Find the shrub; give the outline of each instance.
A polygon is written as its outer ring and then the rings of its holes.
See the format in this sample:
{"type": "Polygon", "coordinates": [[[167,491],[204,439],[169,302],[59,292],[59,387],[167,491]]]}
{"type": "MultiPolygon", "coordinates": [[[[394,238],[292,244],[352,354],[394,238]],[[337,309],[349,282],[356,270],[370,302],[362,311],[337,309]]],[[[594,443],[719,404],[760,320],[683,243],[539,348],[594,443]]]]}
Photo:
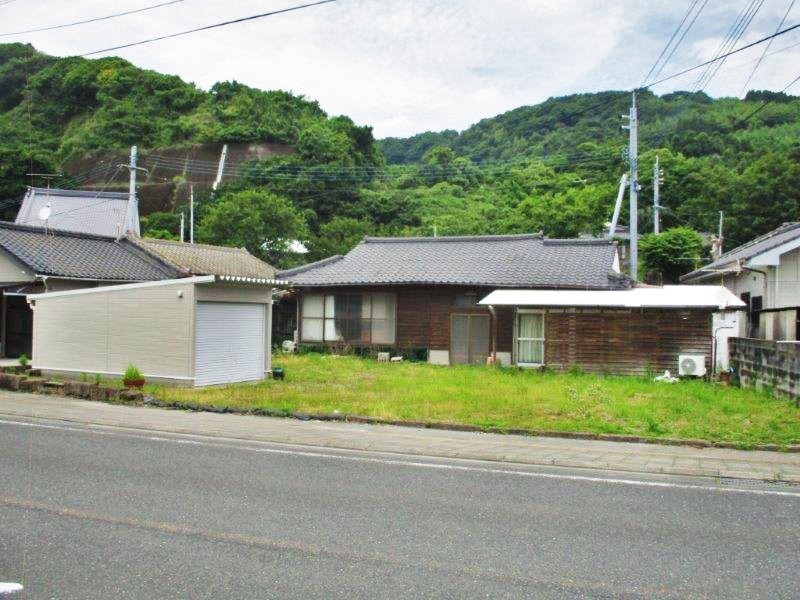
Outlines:
{"type": "Polygon", "coordinates": [[[123,377],[124,380],[132,381],[144,379],[139,369],[133,364],[129,364],[126,368],[123,377]]]}
{"type": "Polygon", "coordinates": [[[101,376],[99,373],[95,373],[94,378],[94,383],[99,386],[101,383],[101,376]]]}
{"type": "Polygon", "coordinates": [[[88,383],[88,374],[84,372],[83,371],[80,375],[80,382],[83,383],[88,383]]]}
{"type": "Polygon", "coordinates": [[[25,366],[26,368],[29,363],[29,359],[26,354],[23,353],[18,359],[19,364],[24,368],[25,366]]]}

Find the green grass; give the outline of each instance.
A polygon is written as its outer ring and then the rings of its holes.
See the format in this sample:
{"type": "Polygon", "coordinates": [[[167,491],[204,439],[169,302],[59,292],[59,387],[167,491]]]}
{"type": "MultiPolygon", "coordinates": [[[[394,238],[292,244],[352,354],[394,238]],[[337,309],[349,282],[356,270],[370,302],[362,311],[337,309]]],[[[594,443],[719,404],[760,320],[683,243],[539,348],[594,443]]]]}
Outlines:
{"type": "Polygon", "coordinates": [[[286,369],[286,380],[203,389],[151,387],[149,391],[162,401],[249,410],[254,408],[315,413],[341,413],[411,421],[458,423],[496,428],[621,434],[734,442],[746,447],[761,443],[786,445],[800,443],[800,412],[791,400],[775,398],[765,393],[701,381],[683,381],[673,384],[657,383],[646,377],[604,376],[578,373],[552,373],[481,367],[440,367],[416,363],[378,363],[374,360],[316,354],[276,355],[273,363],[286,369]]]}

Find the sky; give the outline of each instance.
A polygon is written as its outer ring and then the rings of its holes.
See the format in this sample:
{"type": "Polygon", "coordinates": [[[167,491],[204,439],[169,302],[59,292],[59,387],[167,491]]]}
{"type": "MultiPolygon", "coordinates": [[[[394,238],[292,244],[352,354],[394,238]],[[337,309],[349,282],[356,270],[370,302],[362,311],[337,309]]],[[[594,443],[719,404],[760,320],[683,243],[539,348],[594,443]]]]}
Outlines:
{"type": "MultiPolygon", "coordinates": [[[[407,136],[429,130],[464,129],[481,119],[555,96],[639,86],[686,12],[691,0],[338,0],[332,3],[113,52],[141,67],[177,75],[207,90],[216,81],[233,79],[261,89],[284,89],[317,101],[328,114],[348,114],[357,124],[373,126],[376,137],[407,136]]],[[[0,42],[27,41],[43,52],[58,56],[77,55],[121,44],[301,4],[310,0],[185,0],[145,12],[54,31],[9,36],[4,33],[77,21],[159,4],[165,0],[0,0],[0,42]]],[[[708,0],[704,9],[661,75],[670,75],[711,58],[748,0],[708,0]]],[[[800,74],[800,29],[776,39],[748,88],[780,90],[800,74]]],[[[763,45],[729,58],[704,91],[713,96],[742,96],[742,88],[763,49],[763,45]]],[[[774,32],[792,0],[766,0],[738,46],[774,32]]],[[[692,88],[698,72],[653,87],[656,93],[692,88]]],[[[792,9],[784,27],[800,22],[800,1],[792,9]]],[[[800,83],[786,91],[800,94],[800,83]]]]}

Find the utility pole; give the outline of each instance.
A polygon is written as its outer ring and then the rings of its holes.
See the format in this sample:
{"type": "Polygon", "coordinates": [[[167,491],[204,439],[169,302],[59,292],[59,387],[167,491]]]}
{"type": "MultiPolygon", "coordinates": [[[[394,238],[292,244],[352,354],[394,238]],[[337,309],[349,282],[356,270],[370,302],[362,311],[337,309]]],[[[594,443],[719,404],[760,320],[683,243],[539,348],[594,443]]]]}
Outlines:
{"type": "MultiPolygon", "coordinates": [[[[130,155],[129,171],[130,175],[129,184],[129,199],[126,220],[124,227],[127,227],[130,222],[131,224],[132,219],[129,220],[132,214],[138,214],[138,210],[136,194],[137,153],[137,146],[133,145],[131,148],[130,155]]],[[[139,231],[138,230],[134,232],[139,236],[139,231]]]]}
{"type": "Polygon", "coordinates": [[[721,256],[723,249],[723,242],[724,238],[723,235],[723,231],[724,211],[719,211],[718,236],[718,250],[721,256]]]}
{"type": "Polygon", "coordinates": [[[181,212],[180,229],[180,241],[182,242],[186,241],[184,239],[185,219],[185,215],[184,212],[181,212]]]}
{"type": "Polygon", "coordinates": [[[118,167],[128,168],[130,173],[129,178],[129,196],[125,214],[124,221],[119,233],[120,237],[128,233],[133,233],[138,237],[140,233],[138,215],[138,202],[136,194],[136,173],[140,170],[149,174],[149,170],[137,166],[137,146],[133,145],[130,151],[130,159],[128,164],[120,164],[118,167]]]}
{"type": "Polygon", "coordinates": [[[630,206],[629,219],[630,251],[630,276],[635,282],[638,277],[638,193],[639,189],[638,172],[638,120],[635,91],[632,95],[632,104],[628,115],[622,117],[628,119],[628,125],[622,127],[629,130],[629,149],[628,153],[630,174],[629,181],[630,206]]]}
{"type": "Polygon", "coordinates": [[[194,203],[193,184],[190,184],[190,214],[189,237],[189,241],[192,245],[194,242],[194,203]]]}
{"type": "Polygon", "coordinates": [[[661,207],[660,202],[660,184],[663,183],[663,171],[659,167],[659,158],[657,155],[656,157],[653,170],[653,199],[654,221],[654,234],[660,234],[660,211],[661,207]]]}

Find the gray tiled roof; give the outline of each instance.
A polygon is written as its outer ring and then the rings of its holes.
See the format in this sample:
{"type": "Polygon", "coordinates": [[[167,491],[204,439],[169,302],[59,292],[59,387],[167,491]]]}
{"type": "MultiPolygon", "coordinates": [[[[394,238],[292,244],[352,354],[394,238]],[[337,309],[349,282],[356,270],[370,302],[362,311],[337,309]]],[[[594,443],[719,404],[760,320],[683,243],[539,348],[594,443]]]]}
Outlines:
{"type": "Polygon", "coordinates": [[[150,253],[173,265],[185,274],[200,275],[210,275],[268,279],[274,279],[276,269],[252,255],[245,249],[216,246],[200,244],[191,244],[182,242],[147,238],[129,238],[134,242],[150,253]]]}
{"type": "Polygon", "coordinates": [[[737,261],[745,261],[757,255],[800,237],[800,222],[788,222],[771,231],[723,254],[720,258],[704,266],[681,277],[681,280],[686,281],[712,275],[714,271],[725,270],[726,267],[735,265],[737,261]]]}
{"type": "Polygon", "coordinates": [[[300,267],[279,272],[277,276],[299,286],[331,286],[385,284],[426,284],[593,289],[615,289],[629,286],[628,280],[612,272],[617,247],[610,241],[548,240],[539,235],[510,235],[505,236],[440,237],[436,238],[366,238],[345,256],[338,256],[300,267]]]}
{"type": "Polygon", "coordinates": [[[125,239],[118,241],[113,238],[53,230],[46,231],[37,227],[28,227],[16,224],[0,222],[0,246],[35,272],[44,275],[95,280],[124,281],[141,281],[162,280],[180,276],[177,270],[149,255],[125,239]]]}
{"type": "Polygon", "coordinates": [[[44,227],[45,223],[40,217],[40,210],[49,204],[51,209],[47,224],[49,228],[86,234],[118,237],[128,231],[139,232],[139,224],[138,211],[134,208],[128,214],[128,203],[129,197],[128,193],[97,191],[51,189],[29,187],[24,198],[15,220],[17,224],[35,227],[44,227]]]}

